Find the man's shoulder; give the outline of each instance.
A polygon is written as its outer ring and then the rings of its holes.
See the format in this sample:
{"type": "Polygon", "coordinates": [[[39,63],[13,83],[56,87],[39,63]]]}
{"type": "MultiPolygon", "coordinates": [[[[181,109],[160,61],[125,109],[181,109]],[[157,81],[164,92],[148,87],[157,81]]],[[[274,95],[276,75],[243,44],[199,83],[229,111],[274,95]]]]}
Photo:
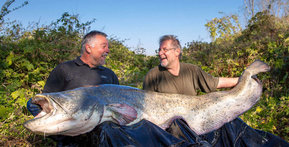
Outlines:
{"type": "Polygon", "coordinates": [[[114,71],[111,69],[107,67],[102,66],[98,66],[97,68],[105,72],[105,73],[114,74],[115,75],[114,71]]]}
{"type": "Polygon", "coordinates": [[[164,74],[165,69],[166,70],[163,66],[162,68],[159,64],[159,66],[157,66],[149,70],[149,72],[147,72],[146,77],[147,78],[154,79],[162,77],[161,75],[164,74]]]}
{"type": "Polygon", "coordinates": [[[187,63],[180,63],[181,65],[181,67],[186,68],[192,69],[195,70],[196,68],[196,70],[200,68],[199,66],[193,64],[187,63]]]}
{"type": "Polygon", "coordinates": [[[97,68],[101,69],[102,70],[114,72],[109,68],[104,66],[98,66],[97,68]]]}
{"type": "Polygon", "coordinates": [[[152,71],[159,71],[160,69],[160,67],[158,66],[156,66],[151,69],[149,70],[152,71]]]}
{"type": "Polygon", "coordinates": [[[166,69],[159,65],[157,66],[156,66],[151,69],[150,69],[148,73],[158,73],[162,71],[166,70],[166,69]]]}
{"type": "Polygon", "coordinates": [[[57,68],[67,68],[72,67],[76,65],[75,60],[68,60],[70,61],[66,61],[61,63],[57,65],[57,68]]]}

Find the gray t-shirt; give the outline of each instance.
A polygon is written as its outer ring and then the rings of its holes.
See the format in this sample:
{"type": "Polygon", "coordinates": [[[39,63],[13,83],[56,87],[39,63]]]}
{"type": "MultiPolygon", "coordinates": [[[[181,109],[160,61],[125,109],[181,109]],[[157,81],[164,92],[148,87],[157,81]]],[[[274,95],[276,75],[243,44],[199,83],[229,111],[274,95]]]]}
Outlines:
{"type": "Polygon", "coordinates": [[[143,89],[146,90],[165,93],[174,93],[190,95],[197,95],[197,90],[200,90],[204,92],[210,92],[215,91],[218,83],[219,79],[218,77],[214,77],[211,75],[205,72],[199,67],[191,64],[185,63],[180,63],[180,72],[178,76],[175,76],[168,72],[169,71],[165,68],[160,66],[158,66],[150,70],[146,76],[143,85],[143,89]]]}

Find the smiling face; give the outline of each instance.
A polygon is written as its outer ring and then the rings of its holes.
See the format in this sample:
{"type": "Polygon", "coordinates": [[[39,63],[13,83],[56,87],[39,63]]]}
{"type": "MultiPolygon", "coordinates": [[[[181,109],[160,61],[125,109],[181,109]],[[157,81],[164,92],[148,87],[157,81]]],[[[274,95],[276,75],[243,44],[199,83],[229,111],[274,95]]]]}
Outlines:
{"type": "Polygon", "coordinates": [[[89,58],[90,58],[89,62],[91,63],[88,63],[94,67],[101,65],[104,65],[105,63],[106,56],[107,56],[109,52],[109,48],[108,39],[107,41],[106,37],[100,35],[96,35],[90,42],[86,44],[86,49],[89,54],[89,58]]]}
{"type": "Polygon", "coordinates": [[[159,54],[160,64],[161,66],[166,68],[170,68],[175,64],[179,63],[179,60],[180,50],[177,46],[173,45],[173,44],[172,40],[167,40],[163,42],[160,45],[159,51],[158,56],[159,54]]]}

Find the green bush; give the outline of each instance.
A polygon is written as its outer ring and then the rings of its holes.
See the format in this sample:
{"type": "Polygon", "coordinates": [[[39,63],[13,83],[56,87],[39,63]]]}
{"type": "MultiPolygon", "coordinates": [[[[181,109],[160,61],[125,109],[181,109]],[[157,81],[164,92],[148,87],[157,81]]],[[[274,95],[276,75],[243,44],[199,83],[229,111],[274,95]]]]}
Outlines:
{"type": "MultiPolygon", "coordinates": [[[[56,144],[49,139],[29,132],[21,125],[27,120],[32,118],[26,108],[26,103],[28,99],[41,92],[48,76],[51,70],[58,64],[64,61],[73,59],[80,54],[80,42],[83,35],[89,28],[89,26],[93,21],[82,23],[78,21],[78,16],[65,13],[59,19],[49,25],[29,30],[25,29],[19,24],[3,22],[3,17],[1,17],[0,34],[0,80],[1,84],[0,91],[0,146],[8,145],[11,146],[53,146],[56,144]]],[[[222,30],[222,35],[219,36],[215,34],[214,41],[210,43],[193,41],[189,43],[183,50],[183,56],[182,61],[195,64],[200,66],[206,71],[215,76],[233,77],[240,76],[245,68],[256,59],[260,59],[269,64],[272,68],[271,72],[258,75],[259,79],[263,81],[265,89],[261,100],[254,108],[241,116],[241,118],[254,128],[270,132],[289,141],[289,101],[288,88],[289,82],[288,77],[289,61],[289,27],[288,18],[277,18],[270,15],[265,12],[261,12],[256,14],[245,29],[239,32],[235,32],[222,30]]],[[[141,88],[143,79],[148,70],[157,65],[159,61],[157,56],[147,56],[140,54],[136,54],[123,44],[123,41],[113,38],[109,38],[111,54],[108,57],[106,66],[112,69],[118,76],[121,84],[141,88]]],[[[226,20],[226,22],[216,26],[224,27],[226,24],[231,25],[233,24],[228,22],[229,18],[217,20],[226,20]]],[[[232,28],[236,29],[236,27],[229,26],[228,29],[232,28]]],[[[213,28],[211,30],[216,30],[219,28],[213,28]]],[[[213,25],[207,25],[209,28],[213,25]]]]}

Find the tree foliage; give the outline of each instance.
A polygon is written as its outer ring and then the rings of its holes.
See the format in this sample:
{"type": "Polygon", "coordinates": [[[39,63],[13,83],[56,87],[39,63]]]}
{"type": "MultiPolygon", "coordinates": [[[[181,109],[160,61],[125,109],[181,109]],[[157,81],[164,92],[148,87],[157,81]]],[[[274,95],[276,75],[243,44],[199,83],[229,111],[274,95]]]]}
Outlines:
{"type": "Polygon", "coordinates": [[[10,10],[11,5],[16,1],[14,0],[6,0],[6,1],[1,8],[0,15],[0,27],[4,22],[4,17],[10,13],[18,9],[23,7],[28,4],[28,1],[24,1],[20,6],[15,7],[11,9],[10,10]]]}
{"type": "MultiPolygon", "coordinates": [[[[272,68],[271,72],[258,75],[263,82],[265,90],[263,94],[262,100],[252,109],[240,117],[254,128],[270,132],[281,137],[289,142],[289,96],[288,92],[289,78],[289,22],[288,16],[277,17],[266,11],[262,11],[255,14],[250,20],[244,29],[240,29],[237,16],[230,16],[219,18],[215,18],[206,25],[211,32],[213,42],[207,42],[193,41],[183,48],[183,56],[182,61],[195,64],[200,66],[206,71],[215,76],[233,77],[240,76],[245,68],[256,59],[260,59],[269,64],[272,68]]],[[[57,65],[62,62],[73,59],[80,54],[80,42],[83,35],[90,29],[90,25],[94,20],[83,23],[79,22],[78,15],[71,15],[65,12],[60,18],[48,25],[28,29],[24,29],[21,25],[14,22],[3,22],[10,25],[0,26],[0,85],[0,146],[6,145],[11,146],[51,146],[56,145],[50,140],[31,133],[23,128],[22,124],[27,120],[32,118],[26,108],[26,103],[28,99],[41,92],[48,76],[51,70],[57,65]]],[[[157,56],[148,56],[141,54],[137,54],[124,45],[124,41],[114,38],[109,38],[110,48],[110,53],[108,57],[106,66],[112,69],[117,75],[122,85],[127,85],[141,88],[143,79],[148,70],[157,65],[159,61],[157,56]]],[[[1,13],[1,21],[8,12],[10,4],[4,4],[1,13]]],[[[11,0],[9,2],[15,2],[11,0]]]]}
{"type": "Polygon", "coordinates": [[[253,17],[259,12],[267,11],[268,12],[272,15],[280,18],[289,15],[289,0],[244,0],[244,14],[247,20],[249,20],[253,17]]]}
{"type": "MultiPolygon", "coordinates": [[[[216,40],[210,43],[204,42],[190,42],[184,49],[184,53],[185,57],[183,59],[184,62],[190,62],[202,66],[203,69],[216,76],[224,76],[233,77],[240,76],[245,68],[256,59],[260,59],[269,64],[272,68],[271,72],[258,75],[261,80],[263,80],[265,90],[261,101],[252,109],[241,117],[252,127],[273,133],[289,141],[289,114],[289,100],[288,90],[289,80],[288,76],[289,72],[289,46],[288,42],[289,38],[289,22],[287,17],[280,18],[270,14],[267,10],[262,12],[258,12],[249,22],[246,28],[238,34],[231,34],[227,33],[227,36],[220,35],[216,40]]],[[[217,27],[209,29],[213,30],[223,30],[223,25],[207,25],[207,27],[217,27]]]]}
{"type": "Polygon", "coordinates": [[[205,25],[207,28],[210,34],[212,41],[214,41],[217,39],[215,38],[222,39],[231,39],[231,36],[238,34],[242,29],[237,16],[236,15],[232,15],[230,16],[226,16],[219,18],[214,18],[206,24],[205,25]]]}

